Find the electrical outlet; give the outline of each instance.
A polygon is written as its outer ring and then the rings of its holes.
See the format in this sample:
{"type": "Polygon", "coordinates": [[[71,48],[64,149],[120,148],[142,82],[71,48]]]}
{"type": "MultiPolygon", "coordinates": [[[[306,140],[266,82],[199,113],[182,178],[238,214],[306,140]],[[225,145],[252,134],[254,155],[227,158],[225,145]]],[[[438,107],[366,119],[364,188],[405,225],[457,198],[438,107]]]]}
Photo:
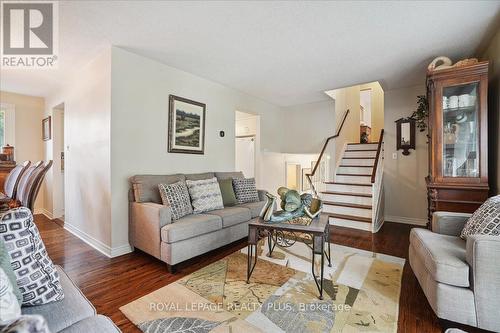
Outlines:
{"type": "Polygon", "coordinates": [[[398,157],[398,156],[397,152],[394,152],[392,155],[392,157],[395,161],[398,157]]]}

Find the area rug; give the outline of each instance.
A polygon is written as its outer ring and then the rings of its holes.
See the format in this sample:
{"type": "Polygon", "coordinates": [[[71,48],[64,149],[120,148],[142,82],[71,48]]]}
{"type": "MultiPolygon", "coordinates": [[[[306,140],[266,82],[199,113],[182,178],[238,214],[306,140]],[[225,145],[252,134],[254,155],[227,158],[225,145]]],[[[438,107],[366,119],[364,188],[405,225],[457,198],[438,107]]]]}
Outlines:
{"type": "MultiPolygon", "coordinates": [[[[120,308],[123,313],[144,333],[231,332],[397,332],[399,300],[404,259],[332,244],[331,249],[332,268],[325,265],[324,300],[318,300],[318,291],[311,273],[311,250],[307,245],[298,242],[289,247],[276,247],[270,258],[265,239],[258,246],[258,260],[249,284],[246,283],[247,261],[246,248],[222,259],[120,308]]],[[[317,259],[316,266],[320,265],[317,259]]]]}

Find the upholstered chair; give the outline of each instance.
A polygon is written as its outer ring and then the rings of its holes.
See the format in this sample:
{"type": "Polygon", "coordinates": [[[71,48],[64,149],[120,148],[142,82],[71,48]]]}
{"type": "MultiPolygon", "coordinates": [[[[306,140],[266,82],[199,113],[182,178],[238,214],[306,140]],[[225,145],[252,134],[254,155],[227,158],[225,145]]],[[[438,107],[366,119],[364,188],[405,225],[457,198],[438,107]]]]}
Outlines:
{"type": "Polygon", "coordinates": [[[43,181],[47,172],[51,167],[54,161],[50,160],[50,161],[44,163],[42,167],[40,167],[33,178],[33,183],[27,196],[26,200],[22,201],[22,206],[28,207],[33,212],[35,202],[43,181]]]}
{"type": "Polygon", "coordinates": [[[43,160],[29,166],[20,179],[19,182],[15,198],[13,198],[17,203],[17,205],[22,205],[23,197],[27,201],[29,190],[30,192],[30,184],[34,182],[34,179],[38,173],[40,168],[43,168],[43,160]]]}
{"type": "Polygon", "coordinates": [[[480,235],[468,236],[466,240],[459,237],[464,226],[471,214],[445,212],[434,212],[432,223],[432,231],[421,228],[412,228],[410,235],[409,262],[420,284],[429,303],[436,314],[440,318],[457,322],[497,332],[500,328],[500,267],[498,258],[500,258],[500,236],[480,235]]]}
{"type": "Polygon", "coordinates": [[[24,163],[16,165],[11,171],[7,177],[5,181],[4,187],[4,191],[5,197],[9,199],[11,198],[15,198],[18,186],[21,178],[26,170],[27,170],[31,163],[30,161],[25,161],[24,163]]]}

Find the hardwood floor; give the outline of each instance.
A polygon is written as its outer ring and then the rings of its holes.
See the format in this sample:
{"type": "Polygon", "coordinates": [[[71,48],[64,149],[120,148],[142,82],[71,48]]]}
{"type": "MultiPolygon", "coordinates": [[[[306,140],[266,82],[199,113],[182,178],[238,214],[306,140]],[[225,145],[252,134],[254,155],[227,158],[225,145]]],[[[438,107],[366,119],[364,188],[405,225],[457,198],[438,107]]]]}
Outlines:
{"type": "MultiPolygon", "coordinates": [[[[99,313],[109,316],[123,332],[141,332],[120,312],[119,307],[171,283],[176,280],[245,246],[246,242],[242,240],[180,264],[175,275],[168,273],[166,264],[138,250],[132,253],[111,259],[105,256],[63,228],[60,221],[56,223],[41,215],[36,215],[35,220],[46,246],[48,252],[55,264],[61,265],[86,296],[94,305],[99,313]]],[[[442,332],[449,327],[457,327],[469,332],[485,332],[472,328],[439,320],[432,311],[407,261],[404,268],[400,304],[398,332],[407,332],[424,333],[442,332]]],[[[334,243],[366,250],[407,258],[409,241],[409,232],[412,226],[387,222],[377,234],[351,229],[336,227],[331,227],[331,241],[334,243]]]]}

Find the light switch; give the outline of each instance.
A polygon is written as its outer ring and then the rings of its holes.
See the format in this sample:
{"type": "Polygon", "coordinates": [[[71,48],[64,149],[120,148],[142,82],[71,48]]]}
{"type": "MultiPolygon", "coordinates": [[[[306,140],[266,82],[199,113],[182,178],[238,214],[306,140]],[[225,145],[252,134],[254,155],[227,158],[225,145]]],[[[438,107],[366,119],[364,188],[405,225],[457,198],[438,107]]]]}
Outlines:
{"type": "Polygon", "coordinates": [[[398,156],[397,152],[394,152],[392,155],[392,157],[395,161],[398,157],[398,156]]]}

